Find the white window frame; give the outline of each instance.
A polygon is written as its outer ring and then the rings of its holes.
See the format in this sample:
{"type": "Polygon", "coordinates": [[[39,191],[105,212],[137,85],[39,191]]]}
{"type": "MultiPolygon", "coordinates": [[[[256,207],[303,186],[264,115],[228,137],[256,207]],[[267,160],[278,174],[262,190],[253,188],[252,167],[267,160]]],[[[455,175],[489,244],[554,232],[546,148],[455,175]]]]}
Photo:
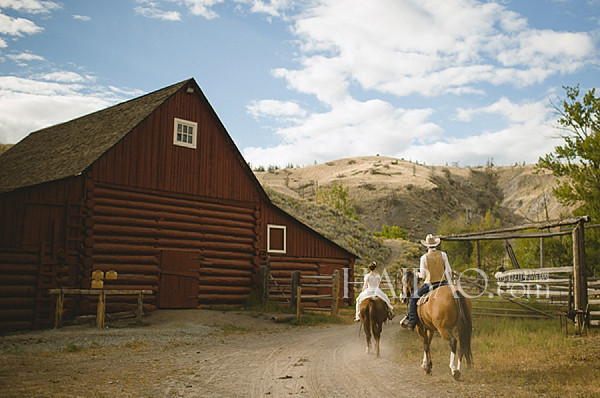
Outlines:
{"type": "Polygon", "coordinates": [[[198,134],[197,127],[198,124],[195,122],[182,119],[178,118],[174,118],[174,126],[173,141],[174,145],[176,145],[194,149],[196,149],[197,145],[198,134]],[[186,126],[192,129],[192,143],[185,142],[178,140],[178,125],[186,126]]]}
{"type": "Polygon", "coordinates": [[[267,252],[270,253],[278,253],[285,254],[287,251],[287,227],[284,225],[267,224],[267,252]],[[271,241],[270,242],[271,236],[271,229],[279,229],[283,230],[283,250],[275,249],[271,249],[270,245],[271,241]]]}

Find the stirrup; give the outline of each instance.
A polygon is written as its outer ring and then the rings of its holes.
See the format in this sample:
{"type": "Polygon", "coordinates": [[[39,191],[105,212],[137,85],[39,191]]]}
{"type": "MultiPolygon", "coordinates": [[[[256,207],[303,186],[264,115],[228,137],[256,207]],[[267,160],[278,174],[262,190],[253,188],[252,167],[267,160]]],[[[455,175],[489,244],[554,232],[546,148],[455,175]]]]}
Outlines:
{"type": "Polygon", "coordinates": [[[408,315],[407,315],[400,321],[400,325],[404,328],[411,330],[415,330],[414,329],[416,325],[416,322],[411,322],[409,319],[408,315]]]}

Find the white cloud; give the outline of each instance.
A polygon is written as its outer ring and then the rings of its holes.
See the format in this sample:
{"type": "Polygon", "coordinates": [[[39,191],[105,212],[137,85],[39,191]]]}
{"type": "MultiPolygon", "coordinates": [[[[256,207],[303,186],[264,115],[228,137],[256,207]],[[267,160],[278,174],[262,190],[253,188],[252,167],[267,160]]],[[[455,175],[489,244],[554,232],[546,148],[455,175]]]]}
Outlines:
{"type": "Polygon", "coordinates": [[[158,6],[155,2],[146,0],[137,0],[137,2],[144,5],[136,7],[134,9],[136,13],[143,16],[147,18],[164,20],[167,21],[177,21],[181,20],[180,13],[175,11],[164,11],[158,8],[158,6]]]}
{"type": "Polygon", "coordinates": [[[201,16],[207,19],[213,19],[219,16],[217,13],[210,8],[222,2],[225,0],[183,0],[183,2],[189,10],[192,15],[201,16]]]}
{"type": "Polygon", "coordinates": [[[302,53],[300,61],[301,68],[296,70],[277,69],[275,74],[286,79],[291,87],[301,92],[316,91],[324,75],[338,75],[338,90],[344,91],[351,81],[363,88],[401,96],[417,93],[430,96],[448,93],[475,92],[479,84],[486,82],[496,85],[509,84],[521,87],[537,83],[554,73],[571,72],[581,67],[583,62],[594,50],[593,40],[588,34],[529,29],[525,19],[495,3],[481,3],[464,0],[414,2],[406,1],[375,0],[367,2],[360,0],[349,0],[344,2],[324,1],[308,9],[295,21],[294,32],[299,37],[302,53]]]}
{"type": "Polygon", "coordinates": [[[495,132],[487,132],[471,136],[440,141],[427,145],[412,145],[393,155],[407,159],[418,160],[429,164],[442,165],[456,162],[464,166],[472,166],[485,165],[488,160],[493,160],[495,164],[504,165],[511,165],[517,162],[535,163],[543,154],[552,152],[555,146],[561,143],[551,134],[551,130],[548,125],[517,124],[495,132]]]}
{"type": "Polygon", "coordinates": [[[81,84],[74,84],[50,82],[12,77],[0,76],[0,143],[16,143],[30,132],[104,108],[121,99],[101,88],[91,91],[89,86],[81,84]]]}
{"type": "Polygon", "coordinates": [[[290,101],[264,100],[259,101],[253,101],[247,106],[247,110],[250,115],[256,119],[263,117],[274,117],[282,119],[294,119],[300,117],[305,116],[307,112],[299,106],[296,102],[290,101]]]}
{"type": "Polygon", "coordinates": [[[56,71],[58,72],[53,72],[45,74],[40,76],[40,79],[48,81],[51,81],[63,83],[78,83],[85,82],[86,78],[77,73],[68,71],[56,71]]]}
{"type": "MultiPolygon", "coordinates": [[[[546,103],[494,97],[490,85],[520,96],[523,88],[543,83],[552,76],[576,72],[593,59],[596,50],[592,34],[535,29],[529,26],[527,19],[498,3],[469,0],[434,0],[417,2],[408,0],[320,0],[307,3],[294,20],[292,32],[298,38],[297,68],[273,68],[272,75],[285,80],[289,89],[300,93],[312,95],[329,110],[325,113],[305,115],[293,126],[280,127],[275,130],[282,144],[266,148],[246,148],[243,153],[252,164],[305,164],[314,160],[323,161],[338,157],[377,153],[421,159],[431,163],[486,160],[491,157],[510,161],[514,157],[529,161],[538,160],[532,149],[551,150],[554,144],[547,138],[549,114],[546,103]],[[471,138],[444,138],[443,119],[469,121],[487,115],[499,115],[506,125],[494,131],[474,131],[471,138]],[[454,115],[447,116],[435,109],[401,109],[392,105],[396,101],[407,104],[409,96],[417,96],[421,104],[445,97],[449,99],[445,112],[452,107],[452,97],[480,98],[487,105],[471,109],[456,109],[454,115]],[[365,111],[377,103],[377,118],[365,111]],[[366,100],[384,95],[390,101],[366,100]],[[365,120],[356,120],[356,115],[364,116],[365,120]]],[[[274,111],[273,118],[276,123],[279,117],[274,111]]]]}
{"type": "Polygon", "coordinates": [[[285,10],[291,7],[290,1],[286,0],[271,0],[267,1],[259,0],[235,0],[236,2],[246,4],[250,6],[250,12],[266,14],[273,17],[284,17],[282,13],[285,10]]]}
{"type": "Polygon", "coordinates": [[[53,1],[35,0],[0,0],[0,8],[9,8],[21,12],[35,14],[44,14],[48,13],[52,10],[62,8],[59,4],[53,1]]]}
{"type": "Polygon", "coordinates": [[[0,34],[5,34],[22,37],[25,34],[34,34],[43,31],[43,28],[38,26],[33,22],[27,19],[23,18],[14,18],[0,13],[0,34]]]}
{"type": "Polygon", "coordinates": [[[458,109],[458,119],[469,123],[479,116],[492,114],[500,116],[506,122],[506,127],[493,131],[487,131],[466,137],[441,140],[429,145],[422,145],[414,144],[394,155],[424,161],[430,164],[440,164],[456,162],[473,166],[486,164],[487,160],[493,158],[497,164],[512,164],[523,161],[530,163],[536,162],[539,156],[545,153],[550,153],[558,143],[552,129],[555,124],[554,115],[547,99],[537,102],[529,102],[517,104],[504,97],[498,101],[486,107],[467,109],[458,109]]]}
{"type": "Polygon", "coordinates": [[[245,159],[255,165],[265,164],[265,158],[271,164],[285,165],[289,163],[306,164],[315,161],[321,162],[340,157],[379,153],[388,153],[394,148],[404,148],[417,139],[435,138],[441,131],[440,127],[428,120],[432,112],[428,109],[416,109],[412,110],[396,109],[386,102],[379,100],[374,100],[363,102],[349,99],[334,108],[329,112],[309,115],[295,126],[279,129],[276,134],[282,138],[282,144],[269,148],[248,147],[243,150],[245,159]]]}
{"type": "Polygon", "coordinates": [[[72,15],[73,19],[81,21],[86,22],[91,20],[91,17],[83,15],[79,15],[75,14],[76,15],[72,15]]]}
{"type": "Polygon", "coordinates": [[[8,54],[7,57],[8,58],[18,63],[24,63],[27,61],[44,61],[45,59],[41,56],[36,55],[28,52],[22,52],[24,53],[14,54],[8,54]]]}

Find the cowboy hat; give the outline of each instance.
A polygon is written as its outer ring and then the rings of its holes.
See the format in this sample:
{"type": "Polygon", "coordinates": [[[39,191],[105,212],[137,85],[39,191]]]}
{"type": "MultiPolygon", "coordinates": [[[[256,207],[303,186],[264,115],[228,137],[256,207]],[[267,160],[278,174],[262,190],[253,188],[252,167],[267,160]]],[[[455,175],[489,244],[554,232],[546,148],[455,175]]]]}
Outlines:
{"type": "Polygon", "coordinates": [[[439,245],[441,241],[441,239],[437,237],[435,237],[431,234],[428,234],[425,239],[420,241],[421,243],[422,244],[427,247],[435,247],[439,245]]]}

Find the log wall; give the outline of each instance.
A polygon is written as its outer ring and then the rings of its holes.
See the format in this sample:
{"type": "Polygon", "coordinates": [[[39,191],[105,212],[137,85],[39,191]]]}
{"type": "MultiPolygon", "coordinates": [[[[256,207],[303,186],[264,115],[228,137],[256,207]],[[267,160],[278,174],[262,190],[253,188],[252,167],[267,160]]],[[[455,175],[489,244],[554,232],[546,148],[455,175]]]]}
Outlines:
{"type": "MultiPolygon", "coordinates": [[[[92,221],[93,239],[93,269],[105,270],[114,269],[120,274],[116,281],[107,282],[105,286],[115,289],[149,289],[155,292],[154,296],[145,296],[145,302],[151,309],[156,308],[156,299],[159,294],[158,286],[161,273],[160,250],[175,250],[199,252],[198,269],[198,303],[240,303],[246,300],[252,288],[257,244],[254,233],[256,221],[254,206],[240,203],[229,203],[153,194],[105,184],[96,184],[93,194],[94,200],[92,221]]],[[[112,297],[106,306],[110,310],[116,307],[116,301],[124,305],[125,297],[112,297]]],[[[135,304],[133,298],[129,298],[131,307],[135,304]]]]}
{"type": "MultiPolygon", "coordinates": [[[[0,330],[11,330],[48,326],[52,324],[53,298],[47,294],[47,289],[61,287],[77,287],[79,280],[79,272],[83,257],[82,244],[82,177],[76,177],[14,191],[0,195],[0,330]]],[[[64,309],[68,315],[73,314],[75,307],[75,300],[66,300],[64,309]]]]}

